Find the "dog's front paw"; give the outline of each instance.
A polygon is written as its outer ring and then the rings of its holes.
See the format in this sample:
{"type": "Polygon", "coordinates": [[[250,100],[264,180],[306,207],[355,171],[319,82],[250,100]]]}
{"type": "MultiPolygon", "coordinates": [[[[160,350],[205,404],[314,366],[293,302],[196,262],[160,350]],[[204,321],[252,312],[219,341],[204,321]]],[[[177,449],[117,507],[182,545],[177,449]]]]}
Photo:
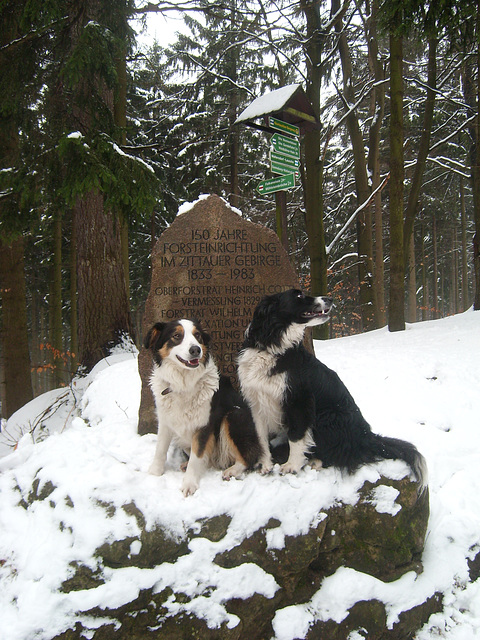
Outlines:
{"type": "Polygon", "coordinates": [[[284,475],[292,473],[294,474],[298,473],[301,469],[302,465],[295,464],[288,461],[282,465],[281,466],[280,471],[281,475],[284,475]]]}
{"type": "Polygon", "coordinates": [[[163,475],[164,471],[164,465],[160,463],[158,463],[154,461],[151,465],[148,471],[148,473],[154,475],[159,476],[163,475]]]}
{"type": "Polygon", "coordinates": [[[260,465],[258,469],[260,474],[262,475],[266,475],[270,474],[273,470],[273,464],[271,463],[267,464],[264,463],[260,464],[260,465]]]}
{"type": "Polygon", "coordinates": [[[184,479],[182,485],[182,492],[185,497],[187,497],[194,494],[197,490],[199,485],[198,484],[193,478],[184,477],[184,479]]]}
{"type": "Polygon", "coordinates": [[[273,463],[271,458],[269,457],[265,457],[260,460],[260,461],[257,467],[258,472],[262,475],[267,475],[271,473],[273,469],[273,463]]]}

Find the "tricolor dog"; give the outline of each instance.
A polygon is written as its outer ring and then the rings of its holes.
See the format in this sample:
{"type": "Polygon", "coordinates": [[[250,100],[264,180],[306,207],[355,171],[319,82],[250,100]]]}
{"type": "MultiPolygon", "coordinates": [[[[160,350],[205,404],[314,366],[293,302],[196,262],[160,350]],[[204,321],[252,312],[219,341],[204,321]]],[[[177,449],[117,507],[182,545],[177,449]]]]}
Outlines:
{"type": "Polygon", "coordinates": [[[245,470],[254,466],[261,458],[261,448],[249,408],[232,386],[229,378],[220,375],[209,350],[210,337],[195,320],[183,319],[164,323],[157,323],[149,330],[143,345],[152,351],[153,359],[153,369],[150,380],[150,386],[155,400],[158,425],[158,432],[156,450],[149,472],[156,475],[163,474],[169,445],[174,442],[190,455],[183,481],[182,490],[186,497],[197,490],[202,473],[209,465],[223,470],[224,479],[238,476],[245,470]]]}
{"type": "Polygon", "coordinates": [[[329,320],[333,304],[331,298],[306,296],[299,290],[293,289],[284,292],[264,297],[257,307],[247,331],[238,362],[238,373],[242,394],[250,406],[263,450],[261,469],[265,474],[272,469],[272,461],[268,445],[269,436],[286,431],[289,447],[289,458],[282,468],[283,472],[298,472],[309,459],[316,466],[334,466],[352,473],[363,464],[385,459],[402,459],[410,466],[421,491],[426,486],[427,478],[426,464],[423,457],[410,442],[374,434],[351,395],[337,374],[321,362],[302,345],[305,328],[323,324],[329,320]]]}

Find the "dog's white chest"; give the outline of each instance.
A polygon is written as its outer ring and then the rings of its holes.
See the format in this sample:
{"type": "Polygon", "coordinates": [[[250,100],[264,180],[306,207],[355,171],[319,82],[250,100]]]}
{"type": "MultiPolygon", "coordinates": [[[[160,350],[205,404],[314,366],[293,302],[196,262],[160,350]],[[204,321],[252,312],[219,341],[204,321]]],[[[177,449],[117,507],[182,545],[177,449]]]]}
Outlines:
{"type": "Polygon", "coordinates": [[[207,424],[210,413],[211,399],[213,392],[206,394],[190,394],[186,392],[170,392],[161,399],[157,407],[157,412],[159,420],[173,432],[175,436],[182,444],[182,446],[190,446],[193,433],[199,428],[207,424]]]}
{"type": "Polygon", "coordinates": [[[213,364],[205,370],[197,372],[188,372],[184,375],[178,375],[176,368],[164,364],[160,367],[155,367],[150,380],[150,384],[155,399],[159,429],[168,428],[183,447],[190,447],[193,434],[197,429],[207,425],[210,413],[212,396],[218,388],[218,371],[213,364]]]}
{"type": "Polygon", "coordinates": [[[242,352],[238,361],[238,368],[239,378],[243,395],[251,407],[256,423],[260,423],[260,427],[267,427],[270,433],[275,433],[283,427],[282,412],[282,404],[286,389],[286,373],[273,373],[276,362],[276,356],[265,351],[249,348],[242,352]]]}

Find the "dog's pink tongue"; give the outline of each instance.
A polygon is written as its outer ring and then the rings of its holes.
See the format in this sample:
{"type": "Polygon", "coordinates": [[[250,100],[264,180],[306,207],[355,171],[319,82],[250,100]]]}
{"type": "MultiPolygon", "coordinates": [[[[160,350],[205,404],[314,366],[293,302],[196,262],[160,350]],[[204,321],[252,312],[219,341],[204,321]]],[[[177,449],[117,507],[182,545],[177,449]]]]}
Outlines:
{"type": "Polygon", "coordinates": [[[193,359],[189,361],[189,364],[192,366],[197,366],[199,363],[199,359],[193,359]]]}

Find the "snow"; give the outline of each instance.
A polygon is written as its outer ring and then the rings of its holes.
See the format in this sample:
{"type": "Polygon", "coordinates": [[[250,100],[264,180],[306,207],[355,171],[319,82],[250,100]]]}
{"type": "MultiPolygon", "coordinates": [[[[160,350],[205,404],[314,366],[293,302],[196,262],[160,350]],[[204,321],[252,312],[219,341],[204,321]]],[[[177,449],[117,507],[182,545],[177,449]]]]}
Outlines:
{"type": "Polygon", "coordinates": [[[124,157],[139,163],[152,173],[155,174],[155,171],[151,165],[146,162],[138,156],[133,156],[124,152],[116,143],[112,143],[112,147],[116,153],[124,157]]]}
{"type": "MultiPolygon", "coordinates": [[[[177,216],[179,216],[191,210],[197,203],[201,201],[209,198],[212,194],[201,194],[196,201],[189,202],[185,202],[180,205],[178,209],[177,216]]],[[[237,208],[230,205],[224,198],[220,198],[228,208],[241,217],[243,216],[242,212],[237,208]]]]}
{"type": "MultiPolygon", "coordinates": [[[[183,498],[180,489],[182,479],[176,454],[170,451],[166,473],[158,478],[146,473],[154,453],[155,437],[136,435],[140,387],[136,353],[122,352],[103,360],[88,376],[63,389],[39,397],[11,417],[3,434],[0,464],[0,639],[5,640],[47,640],[69,628],[78,620],[93,629],[99,623],[81,612],[95,607],[112,608],[134,599],[142,588],[159,592],[170,586],[173,592],[165,604],[169,612],[192,611],[213,627],[238,625],[238,618],[225,610],[225,602],[233,597],[246,598],[256,592],[271,599],[279,587],[272,576],[249,562],[233,569],[221,568],[212,561],[215,555],[230,548],[275,518],[279,524],[266,534],[269,553],[284,547],[285,537],[303,533],[324,517],[323,510],[340,501],[353,505],[365,480],[376,481],[380,474],[399,479],[409,471],[403,463],[388,461],[364,467],[351,477],[332,469],[317,471],[307,468],[296,476],[281,476],[277,467],[269,477],[249,473],[242,480],[222,481],[220,471],[207,471],[195,496],[183,498]],[[95,571],[101,562],[94,551],[105,541],[134,538],[130,551],[133,556],[141,550],[137,520],[120,507],[133,502],[144,512],[147,530],[160,523],[174,540],[184,538],[188,530],[200,531],[203,519],[226,513],[232,517],[225,537],[216,543],[200,537],[191,540],[188,554],[152,569],[104,567],[105,584],[83,591],[61,592],[61,583],[73,575],[73,564],[83,564],[95,571]],[[45,499],[33,499],[32,485],[49,496],[45,499]],[[23,432],[15,452],[8,446],[23,432]],[[176,600],[175,592],[186,593],[189,597],[176,600]],[[53,401],[58,405],[55,412],[47,411],[53,401]]],[[[417,605],[436,592],[444,594],[444,612],[432,616],[415,640],[468,640],[480,637],[480,580],[469,582],[467,558],[473,559],[480,549],[480,362],[480,313],[471,311],[441,320],[408,325],[405,332],[389,333],[387,329],[315,344],[317,356],[341,375],[375,431],[413,441],[428,460],[431,513],[423,560],[423,574],[408,573],[390,584],[344,566],[324,581],[310,602],[277,610],[273,623],[275,640],[302,639],[315,620],[341,621],[356,601],[375,598],[386,604],[387,624],[392,627],[401,612],[417,605]]],[[[395,513],[399,508],[395,488],[380,486],[371,498],[378,512],[395,513]]]]}
{"type": "Polygon", "coordinates": [[[238,117],[235,124],[254,119],[281,110],[284,105],[301,85],[297,83],[289,85],[283,87],[263,95],[254,100],[238,117]]]}

